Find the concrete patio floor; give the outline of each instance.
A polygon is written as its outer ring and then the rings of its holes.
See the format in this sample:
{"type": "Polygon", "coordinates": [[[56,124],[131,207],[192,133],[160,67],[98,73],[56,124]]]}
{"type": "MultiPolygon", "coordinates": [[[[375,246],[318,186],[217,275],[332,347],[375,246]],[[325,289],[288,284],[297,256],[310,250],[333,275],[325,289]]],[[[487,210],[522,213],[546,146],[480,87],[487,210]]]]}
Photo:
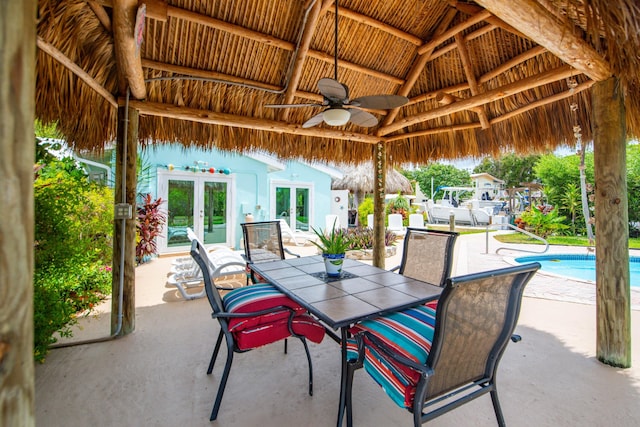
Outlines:
{"type": "MultiPolygon", "coordinates": [[[[120,339],[52,350],[44,364],[36,366],[36,421],[41,426],[231,426],[335,426],[339,389],[340,347],[328,337],[320,345],[310,344],[314,371],[314,396],[306,394],[307,364],[301,344],[291,339],[287,355],[279,343],[236,356],[218,419],[211,424],[208,420],[224,362],[224,351],[211,376],[205,374],[218,329],[217,322],[212,320],[207,299],[184,301],[164,285],[172,258],[159,258],[136,269],[136,331],[120,339]]],[[[527,285],[517,332],[523,339],[507,348],[499,369],[498,389],[507,425],[515,426],[640,426],[640,345],[637,339],[632,342],[633,368],[616,369],[596,361],[596,320],[593,285],[539,274],[527,285]]],[[[407,426],[412,424],[411,414],[395,406],[365,372],[359,371],[354,382],[354,425],[359,426],[407,426]]],[[[487,254],[484,234],[460,236],[456,246],[455,275],[506,266],[505,256],[516,256],[516,252],[494,252],[501,244],[490,238],[487,254]]],[[[434,426],[496,426],[489,396],[485,396],[429,423],[434,426]]],[[[109,303],[104,312],[81,319],[72,340],[84,340],[109,335],[109,303]]],[[[640,299],[633,292],[632,331],[636,338],[640,329],[640,299]]],[[[397,265],[402,257],[400,253],[386,261],[387,269],[397,265]]],[[[313,247],[289,247],[302,254],[313,254],[313,247]]]]}

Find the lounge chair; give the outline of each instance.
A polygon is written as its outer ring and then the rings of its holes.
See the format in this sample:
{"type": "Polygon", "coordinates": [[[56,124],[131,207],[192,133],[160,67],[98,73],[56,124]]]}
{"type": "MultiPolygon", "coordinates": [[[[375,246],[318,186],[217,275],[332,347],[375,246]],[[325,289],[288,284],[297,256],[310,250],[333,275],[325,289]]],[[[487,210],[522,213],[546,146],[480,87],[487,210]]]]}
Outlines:
{"type": "Polygon", "coordinates": [[[389,214],[388,217],[388,222],[387,229],[392,232],[402,234],[405,232],[405,228],[403,225],[403,218],[401,214],[389,214]]]}
{"type": "Polygon", "coordinates": [[[505,423],[499,402],[496,385],[496,374],[500,360],[516,326],[524,287],[541,265],[532,263],[518,266],[472,274],[448,279],[442,294],[438,301],[386,315],[359,323],[350,330],[354,337],[348,341],[349,361],[347,371],[346,404],[347,424],[352,425],[352,385],[354,372],[361,367],[380,385],[393,402],[413,413],[414,426],[418,426],[489,392],[498,424],[503,427],[505,423]]]}
{"type": "Polygon", "coordinates": [[[288,240],[293,242],[297,246],[304,246],[308,242],[316,240],[317,236],[313,233],[309,233],[299,230],[292,230],[286,220],[280,219],[280,224],[281,232],[283,239],[288,236],[288,240]]]}

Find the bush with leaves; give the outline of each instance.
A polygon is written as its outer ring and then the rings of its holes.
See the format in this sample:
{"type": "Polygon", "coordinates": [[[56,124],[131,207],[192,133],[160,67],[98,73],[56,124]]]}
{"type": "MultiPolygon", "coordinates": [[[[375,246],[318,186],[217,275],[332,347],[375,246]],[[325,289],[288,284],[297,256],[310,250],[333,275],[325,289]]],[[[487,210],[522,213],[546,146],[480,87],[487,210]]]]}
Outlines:
{"type": "Polygon", "coordinates": [[[562,231],[570,227],[564,223],[566,217],[558,215],[558,210],[548,205],[544,205],[542,206],[535,206],[522,213],[520,217],[521,221],[525,223],[525,225],[531,228],[533,233],[541,237],[545,238],[552,234],[562,231]]]}
{"type": "Polygon", "coordinates": [[[65,336],[71,333],[69,328],[76,320],[77,313],[87,310],[110,293],[113,222],[113,194],[110,189],[90,182],[82,171],[72,159],[56,160],[46,154],[38,153],[38,172],[34,182],[35,233],[34,252],[35,265],[34,278],[34,356],[37,361],[44,361],[49,345],[56,341],[55,332],[65,336]]]}
{"type": "Polygon", "coordinates": [[[161,233],[166,220],[165,214],[160,211],[160,206],[164,201],[160,198],[153,200],[150,193],[143,197],[142,205],[137,208],[137,217],[136,226],[137,230],[136,241],[136,260],[138,264],[144,262],[146,258],[157,253],[156,239],[161,233]]]}

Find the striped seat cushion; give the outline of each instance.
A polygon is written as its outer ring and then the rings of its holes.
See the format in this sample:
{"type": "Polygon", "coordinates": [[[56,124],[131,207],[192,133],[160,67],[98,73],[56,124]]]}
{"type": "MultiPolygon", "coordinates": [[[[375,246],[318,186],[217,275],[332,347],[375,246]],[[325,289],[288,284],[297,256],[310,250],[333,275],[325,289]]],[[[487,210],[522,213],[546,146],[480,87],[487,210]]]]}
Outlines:
{"type": "MultiPolygon", "coordinates": [[[[230,313],[245,313],[256,312],[280,306],[288,307],[301,314],[307,310],[275,288],[272,284],[264,283],[257,284],[235,289],[226,294],[223,298],[223,303],[226,311],[230,313]]],[[[266,323],[272,322],[281,319],[287,319],[290,314],[289,310],[283,309],[283,310],[258,316],[246,318],[234,318],[229,320],[229,331],[248,329],[266,323]]]]}
{"type": "MultiPolygon", "coordinates": [[[[426,363],[431,347],[435,323],[437,300],[423,305],[362,322],[353,327],[351,331],[354,335],[362,331],[366,331],[378,338],[385,346],[398,354],[423,365],[426,363]]],[[[364,368],[398,406],[405,408],[411,408],[420,374],[413,369],[390,358],[380,351],[379,347],[365,337],[364,341],[365,349],[364,368]]],[[[348,360],[355,360],[358,354],[356,340],[351,338],[347,343],[348,360]]]]}
{"type": "MultiPolygon", "coordinates": [[[[307,315],[304,308],[276,289],[272,284],[261,283],[246,287],[235,289],[225,295],[223,299],[223,303],[226,311],[232,313],[250,313],[281,306],[290,308],[294,310],[294,317],[292,321],[292,329],[295,334],[303,336],[317,343],[321,342],[325,333],[325,329],[318,321],[307,315]]],[[[229,319],[228,326],[234,336],[239,349],[246,350],[268,344],[291,336],[288,321],[291,311],[287,309],[282,309],[271,313],[244,318],[235,318],[229,319]]]]}

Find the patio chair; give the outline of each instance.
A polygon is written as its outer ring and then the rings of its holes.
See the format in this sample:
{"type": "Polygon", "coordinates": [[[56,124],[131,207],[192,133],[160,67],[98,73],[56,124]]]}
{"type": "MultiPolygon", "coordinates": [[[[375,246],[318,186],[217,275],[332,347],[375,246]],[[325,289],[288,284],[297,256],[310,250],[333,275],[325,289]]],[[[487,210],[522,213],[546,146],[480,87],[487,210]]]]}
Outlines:
{"type": "Polygon", "coordinates": [[[405,229],[403,225],[403,218],[401,214],[389,214],[388,217],[388,222],[387,229],[395,233],[402,233],[406,230],[405,229]]]}
{"type": "Polygon", "coordinates": [[[459,233],[446,231],[421,229],[408,227],[404,240],[401,264],[391,269],[391,271],[397,271],[402,275],[423,281],[438,286],[444,286],[445,282],[452,270],[454,245],[459,233]]]}
{"type": "Polygon", "coordinates": [[[430,303],[362,322],[350,329],[354,336],[347,344],[349,359],[347,372],[346,411],[348,425],[352,419],[352,383],[355,370],[364,366],[365,370],[397,405],[413,413],[414,426],[418,426],[489,392],[499,426],[505,426],[496,388],[496,374],[499,362],[517,324],[524,287],[539,268],[541,264],[531,263],[513,267],[461,276],[448,279],[436,308],[430,303]]]}
{"type": "Polygon", "coordinates": [[[413,214],[409,214],[409,227],[418,228],[424,228],[424,218],[423,214],[417,213],[413,214]]]}
{"type": "Polygon", "coordinates": [[[280,225],[281,231],[283,238],[287,237],[297,246],[303,246],[309,241],[313,241],[317,239],[317,236],[313,233],[307,233],[303,231],[299,230],[292,230],[286,220],[280,218],[280,225]]]}
{"type": "MultiPolygon", "coordinates": [[[[313,380],[312,363],[306,339],[320,344],[326,331],[318,321],[307,315],[305,309],[269,284],[265,283],[234,289],[222,296],[214,284],[211,274],[203,274],[206,294],[213,311],[211,316],[220,323],[220,330],[206,374],[211,374],[224,338],[227,346],[227,358],[210,418],[211,421],[215,420],[218,414],[231,367],[234,353],[243,353],[264,345],[285,340],[285,354],[287,351],[286,338],[291,336],[300,339],[305,349],[309,371],[309,395],[313,395],[313,380]]],[[[203,272],[209,269],[206,249],[197,240],[193,239],[190,254],[203,272]]]]}
{"type": "MultiPolygon", "coordinates": [[[[244,256],[247,263],[255,263],[285,259],[285,253],[295,257],[301,257],[283,246],[280,220],[269,221],[242,223],[244,247],[244,256]]],[[[258,278],[252,270],[248,269],[248,273],[247,282],[250,278],[253,283],[263,282],[262,278],[258,278]]]]}

